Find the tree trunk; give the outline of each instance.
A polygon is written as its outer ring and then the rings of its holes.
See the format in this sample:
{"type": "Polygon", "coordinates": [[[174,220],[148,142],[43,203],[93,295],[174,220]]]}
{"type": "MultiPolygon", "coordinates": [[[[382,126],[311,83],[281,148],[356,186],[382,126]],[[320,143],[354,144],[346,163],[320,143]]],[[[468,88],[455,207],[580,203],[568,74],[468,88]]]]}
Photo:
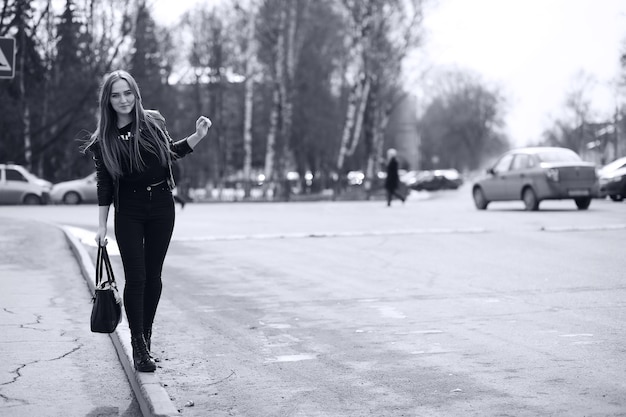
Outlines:
{"type": "Polygon", "coordinates": [[[270,118],[270,126],[267,139],[267,145],[265,163],[265,178],[266,182],[265,191],[267,193],[270,186],[273,190],[277,188],[276,182],[279,176],[274,168],[275,162],[281,157],[280,150],[277,146],[277,136],[280,130],[279,125],[282,110],[283,99],[282,94],[285,89],[283,85],[284,81],[285,45],[285,27],[287,18],[287,14],[284,3],[285,2],[281,2],[280,22],[278,32],[278,36],[276,48],[276,58],[274,63],[275,75],[272,108],[270,118]]]}
{"type": "MultiPolygon", "coordinates": [[[[26,44],[25,40],[26,34],[22,16],[19,19],[20,25],[19,32],[20,40],[20,60],[19,64],[20,78],[19,84],[20,98],[22,105],[22,116],[24,145],[24,158],[26,167],[30,172],[32,168],[31,125],[30,114],[30,106],[26,95],[25,78],[26,74],[25,69],[26,44]]],[[[19,13],[22,13],[21,9],[19,13]]]]}
{"type": "Polygon", "coordinates": [[[254,79],[256,68],[256,23],[256,14],[254,9],[251,9],[248,17],[246,61],[245,76],[246,76],[245,87],[244,131],[244,144],[243,142],[244,151],[243,172],[245,184],[245,199],[250,197],[251,168],[252,164],[252,127],[254,96],[254,79]]]}
{"type": "MultiPolygon", "coordinates": [[[[287,4],[281,13],[281,21],[285,21],[284,25],[281,23],[281,32],[286,25],[287,36],[286,40],[282,43],[284,50],[283,56],[285,60],[283,76],[279,78],[281,94],[282,123],[281,130],[282,145],[280,149],[278,169],[279,169],[279,179],[282,186],[283,196],[284,200],[289,200],[290,196],[290,186],[288,183],[287,172],[289,168],[290,142],[292,128],[293,106],[293,99],[292,82],[295,72],[295,45],[296,23],[296,0],[287,0],[287,4]]],[[[282,62],[279,62],[282,68],[282,62]]]]}
{"type": "MultiPolygon", "coordinates": [[[[45,126],[48,124],[51,96],[51,71],[52,65],[53,47],[50,41],[46,47],[45,58],[46,66],[46,70],[43,76],[43,91],[41,117],[41,126],[45,126]]],[[[42,150],[36,157],[37,164],[36,172],[39,177],[44,177],[44,161],[46,157],[46,151],[42,150]]],[[[54,34],[53,13],[47,13],[46,18],[46,26],[45,24],[48,39],[52,39],[54,34]]],[[[46,10],[52,10],[51,0],[48,0],[46,10]]]]}
{"type": "Polygon", "coordinates": [[[372,144],[372,149],[370,155],[369,153],[365,178],[366,184],[366,197],[369,201],[374,190],[373,187],[374,181],[376,180],[380,163],[383,159],[384,133],[389,120],[389,114],[385,111],[379,109],[375,111],[372,144]]]}
{"type": "Polygon", "coordinates": [[[350,147],[347,151],[347,156],[352,156],[357,148],[360,138],[363,124],[364,116],[371,86],[371,80],[368,76],[363,87],[358,110],[356,114],[356,117],[352,140],[350,147]]]}
{"type": "Polygon", "coordinates": [[[274,163],[276,151],[276,137],[277,133],[280,108],[280,92],[278,86],[275,84],[273,94],[272,108],[270,116],[270,124],[267,139],[267,144],[265,160],[265,183],[264,187],[266,196],[269,196],[270,189],[273,190],[274,172],[274,163]]]}
{"type": "MultiPolygon", "coordinates": [[[[335,188],[335,194],[340,193],[343,173],[343,168],[346,157],[351,155],[350,150],[356,148],[356,144],[351,145],[350,140],[354,140],[355,134],[354,130],[358,122],[360,111],[359,103],[364,106],[362,102],[368,81],[368,76],[364,58],[367,51],[366,45],[368,44],[367,36],[371,23],[371,19],[373,11],[371,1],[364,4],[346,1],[344,5],[352,16],[351,55],[359,71],[358,77],[351,89],[346,116],[337,162],[337,167],[338,182],[335,188]]],[[[356,129],[360,135],[360,126],[356,129]]]]}
{"type": "Polygon", "coordinates": [[[348,101],[348,105],[346,117],[337,162],[337,172],[340,176],[342,170],[347,152],[349,148],[349,144],[355,122],[357,110],[357,105],[362,88],[362,84],[359,81],[352,86],[348,101]]]}

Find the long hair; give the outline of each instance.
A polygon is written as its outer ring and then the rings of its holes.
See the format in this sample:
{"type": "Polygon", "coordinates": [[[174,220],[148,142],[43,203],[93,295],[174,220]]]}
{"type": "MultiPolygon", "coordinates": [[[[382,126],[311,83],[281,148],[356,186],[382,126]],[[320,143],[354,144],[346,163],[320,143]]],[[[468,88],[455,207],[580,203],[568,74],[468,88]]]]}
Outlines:
{"type": "Polygon", "coordinates": [[[127,71],[117,70],[105,76],[99,93],[99,109],[97,127],[84,149],[87,149],[97,141],[100,145],[103,161],[112,178],[120,178],[126,170],[137,171],[143,170],[146,166],[139,149],[144,149],[156,155],[164,167],[169,162],[169,148],[165,133],[159,125],[155,116],[145,110],[143,106],[140,92],[136,81],[127,71]],[[126,80],[135,98],[134,108],[131,115],[134,129],[134,140],[130,141],[130,146],[125,146],[118,137],[117,122],[117,115],[110,103],[113,84],[119,80],[126,80]],[[140,130],[143,121],[154,141],[142,137],[140,130]]]}

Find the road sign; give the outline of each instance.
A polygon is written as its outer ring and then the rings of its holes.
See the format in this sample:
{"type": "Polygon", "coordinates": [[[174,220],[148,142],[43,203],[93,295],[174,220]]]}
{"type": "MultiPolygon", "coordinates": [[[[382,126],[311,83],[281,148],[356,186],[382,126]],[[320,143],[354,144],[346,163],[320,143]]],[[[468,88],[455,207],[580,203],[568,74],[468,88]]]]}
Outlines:
{"type": "Polygon", "coordinates": [[[0,38],[0,78],[14,78],[15,72],[15,38],[0,38]]]}

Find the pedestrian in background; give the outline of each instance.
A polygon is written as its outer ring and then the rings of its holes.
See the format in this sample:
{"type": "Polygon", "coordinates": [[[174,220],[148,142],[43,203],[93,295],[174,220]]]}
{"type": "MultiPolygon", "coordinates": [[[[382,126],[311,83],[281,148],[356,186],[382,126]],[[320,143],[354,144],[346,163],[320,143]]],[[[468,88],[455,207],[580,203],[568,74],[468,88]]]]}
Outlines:
{"type": "Polygon", "coordinates": [[[193,149],[207,134],[212,123],[209,118],[201,116],[196,120],[195,133],[175,143],[168,134],[163,116],[157,111],[144,109],[139,89],[135,80],[128,72],[119,70],[106,75],[100,91],[98,121],[97,127],[84,149],[92,151],[97,174],[97,188],[99,207],[99,225],[95,239],[99,245],[107,245],[107,223],[110,205],[115,207],[114,229],[123,265],[125,280],[123,299],[130,330],[135,370],[142,372],[153,372],[157,367],[150,354],[152,327],[162,289],[161,275],[163,264],[173,232],[175,214],[172,190],[175,186],[172,171],[172,161],[191,153],[193,149]]]}
{"type": "Polygon", "coordinates": [[[398,171],[398,162],[396,157],[397,153],[395,149],[391,148],[387,150],[387,159],[385,185],[387,201],[387,206],[390,206],[392,200],[394,196],[400,199],[404,203],[406,197],[399,192],[399,187],[400,183],[398,171]]]}

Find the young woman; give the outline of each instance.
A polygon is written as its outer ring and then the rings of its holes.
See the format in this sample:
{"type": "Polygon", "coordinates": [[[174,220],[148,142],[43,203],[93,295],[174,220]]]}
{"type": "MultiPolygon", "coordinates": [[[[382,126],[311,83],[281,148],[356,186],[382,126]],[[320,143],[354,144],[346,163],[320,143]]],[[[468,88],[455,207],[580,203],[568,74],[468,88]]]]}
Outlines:
{"type": "Polygon", "coordinates": [[[190,153],[193,149],[206,135],[212,123],[209,118],[201,116],[196,120],[195,133],[175,143],[169,136],[163,116],[157,111],[143,109],[140,91],[134,78],[127,71],[115,71],[105,76],[100,93],[97,129],[85,147],[93,153],[97,175],[97,184],[99,208],[99,225],[95,240],[100,245],[106,244],[108,214],[110,205],[115,207],[114,227],[125,274],[124,303],[130,329],[135,369],[142,372],[153,372],[157,367],[150,354],[152,327],[162,289],[161,274],[162,268],[173,230],[175,214],[172,190],[175,186],[172,171],[172,162],[190,153]]]}

